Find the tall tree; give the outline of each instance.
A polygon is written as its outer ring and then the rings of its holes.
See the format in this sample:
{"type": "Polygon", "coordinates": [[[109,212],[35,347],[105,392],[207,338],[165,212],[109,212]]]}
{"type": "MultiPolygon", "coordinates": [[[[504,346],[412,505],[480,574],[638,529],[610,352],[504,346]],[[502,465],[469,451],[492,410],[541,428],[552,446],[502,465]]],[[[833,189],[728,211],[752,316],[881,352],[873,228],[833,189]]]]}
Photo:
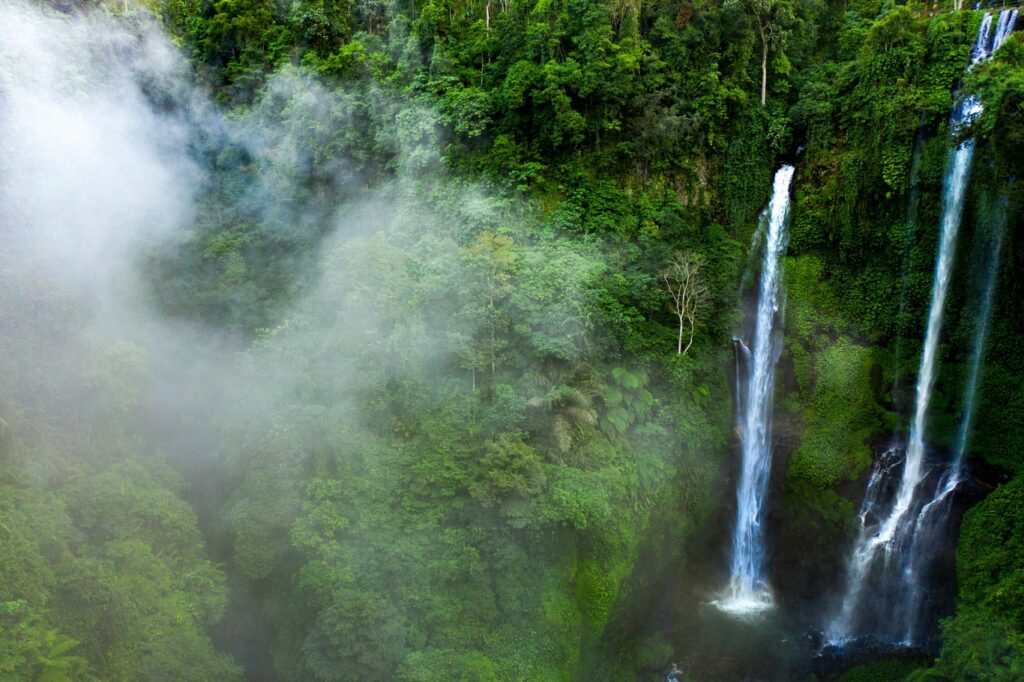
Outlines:
{"type": "Polygon", "coordinates": [[[750,0],[762,49],[760,102],[763,107],[766,102],[768,60],[771,52],[780,49],[784,46],[789,26],[794,22],[794,17],[792,0],[750,0]]]}
{"type": "Polygon", "coordinates": [[[669,307],[679,320],[677,354],[686,354],[692,345],[697,322],[701,319],[710,301],[709,291],[701,282],[702,256],[688,252],[676,252],[660,275],[662,283],[669,296],[669,307]],[[687,345],[683,348],[683,339],[687,325],[689,330],[687,345]]]}

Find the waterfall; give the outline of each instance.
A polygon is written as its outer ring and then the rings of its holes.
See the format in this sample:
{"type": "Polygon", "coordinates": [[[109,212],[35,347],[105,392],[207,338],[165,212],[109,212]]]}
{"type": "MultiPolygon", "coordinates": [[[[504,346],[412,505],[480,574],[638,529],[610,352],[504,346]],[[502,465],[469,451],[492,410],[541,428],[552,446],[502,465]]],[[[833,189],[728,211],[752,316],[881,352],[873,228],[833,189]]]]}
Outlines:
{"type": "Polygon", "coordinates": [[[735,376],[734,399],[735,403],[734,418],[737,433],[741,432],[745,401],[746,387],[744,386],[745,368],[749,367],[751,354],[750,348],[746,344],[742,337],[733,337],[734,348],[735,376]]]}
{"type": "MultiPolygon", "coordinates": [[[[829,643],[836,646],[857,635],[870,634],[895,643],[918,644],[923,594],[921,579],[930,557],[924,555],[940,537],[953,491],[959,481],[961,451],[944,467],[929,466],[925,441],[928,411],[934,386],[944,306],[950,282],[957,239],[975,143],[969,138],[951,151],[944,182],[939,248],[934,271],[933,286],[916,390],[914,411],[901,468],[894,465],[894,455],[900,448],[892,448],[875,464],[860,512],[860,530],[847,566],[847,584],[839,612],[826,629],[829,643]],[[899,469],[899,484],[894,490],[891,482],[899,469]],[[865,598],[870,592],[873,602],[865,598]]],[[[991,14],[984,15],[968,64],[968,69],[991,56],[1011,32],[1016,20],[1017,10],[1002,10],[993,36],[991,14]]],[[[982,112],[979,98],[969,94],[953,110],[950,123],[954,132],[982,112]]],[[[973,395],[978,380],[975,374],[967,388],[967,411],[961,433],[970,428],[968,413],[973,409],[973,395]]],[[[986,323],[980,321],[974,361],[979,366],[986,323]]],[[[984,305],[991,306],[991,291],[984,305]]]]}
{"type": "Polygon", "coordinates": [[[775,367],[779,354],[780,303],[779,298],[782,270],[780,259],[786,248],[788,237],[786,230],[790,187],[794,171],[793,166],[783,165],[775,175],[771,201],[765,214],[766,226],[758,299],[751,348],[738,339],[738,351],[742,349],[746,366],[745,389],[736,393],[741,406],[736,415],[741,444],[741,468],[737,496],[737,516],[733,538],[730,583],[724,595],[715,604],[725,611],[737,614],[756,613],[772,606],[771,594],[764,573],[764,537],[763,526],[764,504],[771,463],[771,425],[775,367]]]}
{"type": "Polygon", "coordinates": [[[991,51],[993,54],[1012,32],[1018,17],[1018,9],[1009,9],[1001,11],[998,19],[997,26],[993,40],[993,46],[991,51]]]}
{"type": "Polygon", "coordinates": [[[974,335],[972,356],[964,394],[965,401],[957,440],[954,460],[951,464],[951,469],[957,472],[958,477],[969,440],[975,408],[975,399],[980,376],[991,311],[993,305],[1002,245],[1002,232],[998,231],[994,237],[986,270],[986,277],[974,335]]]}
{"type": "Polygon", "coordinates": [[[985,276],[974,334],[971,357],[963,395],[963,407],[953,456],[938,483],[931,500],[924,505],[916,520],[910,552],[910,600],[911,616],[907,620],[907,641],[914,642],[920,639],[922,605],[925,599],[921,577],[928,567],[931,557],[930,548],[942,541],[942,535],[947,527],[954,493],[964,479],[963,463],[973,423],[976,396],[981,374],[986,342],[998,275],[1004,225],[1000,225],[996,230],[991,243],[985,269],[985,276]]]}
{"type": "Polygon", "coordinates": [[[907,202],[907,222],[903,245],[898,312],[895,320],[896,336],[893,352],[896,366],[893,381],[893,394],[896,401],[902,387],[901,363],[901,349],[904,332],[906,326],[908,290],[912,246],[915,240],[915,234],[919,204],[919,180],[922,151],[923,127],[924,115],[922,114],[912,150],[908,197],[907,202]]]}

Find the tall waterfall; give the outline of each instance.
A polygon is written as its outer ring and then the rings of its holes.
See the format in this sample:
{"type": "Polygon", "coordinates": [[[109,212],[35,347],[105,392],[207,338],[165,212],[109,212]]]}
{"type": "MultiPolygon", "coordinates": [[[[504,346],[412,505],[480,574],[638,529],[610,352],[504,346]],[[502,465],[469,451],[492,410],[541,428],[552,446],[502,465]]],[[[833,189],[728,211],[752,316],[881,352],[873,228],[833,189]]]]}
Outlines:
{"type": "Polygon", "coordinates": [[[955,458],[950,467],[958,481],[961,473],[962,461],[968,446],[975,409],[975,400],[983,362],[985,346],[998,277],[999,265],[1002,247],[1002,230],[997,230],[993,238],[986,269],[982,298],[975,329],[972,354],[964,395],[964,405],[956,445],[955,458]]]}
{"type": "Polygon", "coordinates": [[[752,344],[749,348],[740,338],[736,343],[745,352],[745,389],[736,393],[741,408],[736,412],[742,452],[740,478],[737,490],[737,516],[733,539],[730,583],[723,597],[714,603],[722,610],[737,614],[756,613],[772,606],[771,593],[764,575],[764,536],[763,527],[764,503],[771,464],[771,425],[775,367],[780,351],[780,309],[779,298],[782,270],[780,259],[785,251],[788,239],[786,230],[790,187],[794,172],[793,166],[783,165],[775,175],[771,201],[765,214],[766,226],[759,290],[752,344]]]}
{"type": "MultiPolygon", "coordinates": [[[[892,448],[875,463],[860,512],[860,531],[848,564],[847,584],[839,612],[827,628],[828,641],[835,646],[858,635],[872,635],[891,642],[914,644],[920,641],[920,616],[924,594],[920,584],[928,557],[924,556],[944,528],[948,501],[959,480],[962,452],[955,455],[955,461],[938,466],[927,462],[926,431],[928,410],[935,381],[936,363],[943,319],[943,311],[951,276],[957,239],[975,144],[969,138],[951,151],[945,178],[939,247],[916,391],[915,405],[904,458],[899,458],[899,448],[892,448]],[[893,477],[901,476],[894,491],[893,477]]],[[[1011,32],[1016,20],[1017,10],[1002,10],[993,35],[991,14],[985,14],[969,59],[968,69],[991,56],[1011,32]]],[[[954,131],[975,118],[981,112],[981,103],[976,96],[966,96],[951,114],[951,127],[954,131]]],[[[967,402],[972,405],[977,378],[969,382],[967,402]]],[[[969,420],[962,428],[970,429],[969,420]]]]}
{"type": "Polygon", "coordinates": [[[964,479],[963,463],[973,423],[975,400],[980,379],[990,318],[995,295],[1002,244],[1002,231],[1005,225],[999,225],[990,244],[974,336],[968,374],[964,389],[962,413],[953,456],[938,481],[931,498],[922,508],[915,521],[906,579],[911,597],[908,601],[909,616],[906,620],[907,630],[906,641],[919,642],[922,634],[922,614],[926,596],[923,579],[932,559],[932,548],[939,545],[948,526],[954,493],[964,479]]]}

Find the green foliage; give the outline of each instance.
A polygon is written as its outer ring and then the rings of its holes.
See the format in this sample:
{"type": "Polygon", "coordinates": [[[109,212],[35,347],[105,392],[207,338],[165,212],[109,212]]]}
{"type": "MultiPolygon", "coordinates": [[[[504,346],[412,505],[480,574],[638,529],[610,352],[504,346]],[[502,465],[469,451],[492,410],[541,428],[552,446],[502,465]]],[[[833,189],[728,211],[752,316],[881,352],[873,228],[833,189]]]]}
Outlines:
{"type": "MultiPolygon", "coordinates": [[[[251,98],[270,69],[285,57],[292,39],[279,5],[271,0],[220,0],[208,3],[195,0],[167,0],[162,6],[163,17],[169,26],[182,34],[185,44],[196,60],[209,66],[216,75],[216,83],[223,86],[223,99],[243,101],[251,98]]],[[[292,19],[300,39],[318,44],[333,33],[331,23],[321,8],[319,20],[314,18],[316,12],[303,11],[298,4],[292,19]]]]}
{"type": "Polygon", "coordinates": [[[899,660],[887,659],[859,665],[846,672],[838,679],[842,682],[905,682],[918,666],[913,660],[899,660]]]}
{"type": "Polygon", "coordinates": [[[1011,155],[1019,152],[1024,144],[1018,120],[1024,107],[1024,44],[1017,35],[1011,35],[991,61],[970,74],[964,86],[970,91],[979,93],[985,104],[983,114],[976,123],[972,132],[1000,147],[1002,154],[1011,155]]]}
{"type": "MultiPolygon", "coordinates": [[[[145,255],[147,283],[162,313],[232,335],[241,352],[231,372],[239,403],[203,416],[219,437],[209,537],[268,622],[276,675],[285,680],[563,680],[659,668],[673,651],[660,637],[642,638],[636,651],[618,652],[608,634],[643,586],[685,561],[712,520],[731,415],[724,373],[747,246],[779,160],[803,145],[793,203],[779,414],[793,419],[782,516],[799,545],[798,576],[833,572],[823,555],[849,532],[854,504],[838,491],[870,464],[869,439],[883,430],[888,379],[909,364],[927,306],[953,87],[961,76],[979,17],[967,11],[925,16],[917,5],[874,2],[524,2],[295,0],[164,0],[159,12],[219,101],[235,108],[221,140],[192,139],[203,176],[191,232],[174,245],[145,255]],[[671,253],[701,252],[711,301],[700,341],[682,358],[656,274],[671,253]],[[646,544],[673,547],[665,559],[639,561],[646,544]]],[[[144,458],[131,425],[147,362],[129,345],[90,353],[76,385],[57,373],[52,384],[90,396],[62,441],[42,397],[0,409],[0,678],[233,679],[240,674],[205,634],[226,609],[225,575],[210,561],[180,483],[158,459],[144,458]],[[8,448],[8,427],[26,441],[8,448]]],[[[969,514],[961,545],[961,605],[937,668],[956,679],[1002,679],[1020,668],[1018,483],[1011,483],[969,514]]],[[[972,131],[998,152],[984,164],[1002,180],[1020,171],[1021,42],[1015,39],[966,82],[985,97],[986,113],[972,131]]],[[[1007,417],[975,442],[988,459],[1013,463],[1021,372],[987,372],[985,399],[1007,417]]],[[[13,338],[0,355],[0,382],[34,357],[13,338]]],[[[878,664],[851,670],[849,680],[898,678],[905,667],[878,664]]],[[[1019,346],[1015,308],[1004,307],[1003,347],[1019,346]]]]}
{"type": "Polygon", "coordinates": [[[956,615],[942,624],[945,639],[940,657],[935,666],[940,673],[957,680],[1009,680],[1019,678],[1024,670],[1024,608],[1019,598],[1024,586],[1024,484],[1019,477],[1001,486],[965,515],[958,544],[957,563],[959,598],[956,615]]]}
{"type": "MultiPolygon", "coordinates": [[[[77,294],[54,288],[41,291],[25,288],[26,298],[5,297],[0,303],[0,316],[21,322],[0,328],[0,391],[5,397],[0,425],[0,677],[6,680],[184,679],[239,679],[241,670],[214,648],[207,629],[221,619],[228,596],[224,571],[209,561],[195,512],[182,496],[183,482],[159,455],[145,454],[134,426],[151,372],[148,357],[128,341],[104,343],[74,327],[73,319],[58,311],[74,310],[77,294]],[[45,333],[45,319],[61,319],[67,324],[58,342],[38,344],[38,334],[45,333]],[[42,315],[22,318],[18,308],[26,299],[42,315]]],[[[0,265],[0,280],[14,274],[5,262],[0,265]]]]}
{"type": "MultiPolygon", "coordinates": [[[[580,671],[581,636],[595,642],[608,622],[639,551],[653,499],[672,500],[674,478],[682,468],[675,432],[686,434],[692,461],[721,444],[700,408],[722,385],[704,383],[680,404],[677,387],[640,365],[607,365],[611,333],[596,321],[593,291],[609,277],[604,249],[529,233],[506,216],[440,213],[455,189],[441,183],[429,201],[393,195],[394,213],[379,215],[375,236],[341,237],[325,250],[324,281],[288,321],[265,334],[239,361],[242,393],[258,391],[268,368],[284,363],[289,383],[270,420],[246,426],[231,438],[232,470],[241,473],[226,511],[237,568],[250,580],[269,585],[290,604],[267,598],[263,608],[290,625],[275,632],[275,664],[286,679],[418,679],[439,675],[561,680],[580,671]],[[408,214],[417,215],[417,231],[405,229],[408,214]]],[[[697,495],[693,507],[703,509],[710,499],[697,495]]],[[[657,290],[653,277],[638,284],[657,290]]]]}
{"type": "Polygon", "coordinates": [[[622,367],[617,367],[611,370],[611,380],[605,387],[602,397],[606,410],[601,422],[601,428],[610,439],[626,433],[633,424],[642,421],[647,417],[655,403],[654,395],[644,387],[649,379],[644,372],[632,372],[622,367]]]}
{"type": "Polygon", "coordinates": [[[804,413],[804,427],[799,445],[792,456],[786,476],[805,480],[820,488],[830,487],[844,480],[852,479],[871,463],[871,452],[865,440],[879,431],[878,409],[871,390],[870,373],[874,365],[871,349],[855,345],[847,338],[841,337],[826,348],[814,354],[811,367],[812,385],[802,403],[807,406],[804,413]]]}
{"type": "Polygon", "coordinates": [[[92,474],[79,475],[54,490],[0,484],[0,577],[5,585],[0,595],[0,621],[5,625],[0,640],[0,673],[11,680],[174,679],[236,679],[239,671],[223,654],[216,653],[204,629],[220,619],[227,598],[223,573],[203,558],[203,544],[193,511],[176,495],[173,475],[160,463],[128,460],[92,474]]]}
{"type": "Polygon", "coordinates": [[[483,471],[480,483],[471,490],[473,497],[486,505],[499,504],[510,498],[528,499],[540,493],[545,483],[545,474],[541,457],[534,449],[520,440],[516,441],[503,434],[497,443],[491,441],[484,444],[485,452],[481,461],[483,471]]]}
{"type": "Polygon", "coordinates": [[[872,374],[877,368],[875,354],[871,348],[855,343],[847,334],[852,328],[842,319],[842,309],[835,291],[826,279],[824,263],[817,257],[809,255],[786,259],[787,303],[787,350],[791,358],[797,391],[784,399],[786,407],[799,413],[803,425],[799,442],[790,460],[786,476],[794,483],[802,482],[820,490],[830,488],[845,480],[853,479],[872,462],[867,439],[881,430],[881,413],[872,384],[872,374]]]}

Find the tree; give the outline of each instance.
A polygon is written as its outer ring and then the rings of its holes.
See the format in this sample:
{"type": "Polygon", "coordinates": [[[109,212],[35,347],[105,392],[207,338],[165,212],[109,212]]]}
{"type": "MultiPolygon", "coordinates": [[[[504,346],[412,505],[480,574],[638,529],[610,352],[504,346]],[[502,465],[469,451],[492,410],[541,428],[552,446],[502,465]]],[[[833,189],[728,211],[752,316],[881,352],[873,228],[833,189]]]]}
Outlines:
{"type": "Polygon", "coordinates": [[[701,282],[701,272],[704,262],[701,256],[688,252],[676,252],[660,275],[664,287],[669,296],[669,307],[679,320],[677,353],[681,355],[687,353],[692,344],[697,322],[701,320],[710,299],[708,290],[701,282]],[[689,336],[685,349],[683,345],[684,329],[689,326],[689,336]]]}
{"type": "Polygon", "coordinates": [[[462,253],[469,278],[463,316],[472,327],[469,335],[474,339],[464,353],[473,374],[474,389],[476,384],[476,369],[485,364],[489,364],[492,376],[496,371],[500,359],[509,342],[501,336],[512,326],[505,306],[506,300],[516,289],[514,279],[518,258],[512,238],[490,232],[482,232],[462,253]],[[481,334],[486,338],[480,341],[481,334]]]}
{"type": "Polygon", "coordinates": [[[792,23],[794,19],[792,0],[751,0],[751,5],[762,47],[760,103],[763,107],[766,102],[767,72],[768,60],[770,51],[781,48],[784,44],[788,31],[786,30],[792,23]]]}
{"type": "Polygon", "coordinates": [[[593,400],[604,392],[604,387],[592,369],[585,365],[578,365],[570,371],[552,364],[531,369],[525,378],[534,394],[527,402],[530,407],[543,409],[550,417],[550,434],[559,456],[567,453],[576,445],[584,440],[589,430],[598,424],[598,414],[593,400]]]}

